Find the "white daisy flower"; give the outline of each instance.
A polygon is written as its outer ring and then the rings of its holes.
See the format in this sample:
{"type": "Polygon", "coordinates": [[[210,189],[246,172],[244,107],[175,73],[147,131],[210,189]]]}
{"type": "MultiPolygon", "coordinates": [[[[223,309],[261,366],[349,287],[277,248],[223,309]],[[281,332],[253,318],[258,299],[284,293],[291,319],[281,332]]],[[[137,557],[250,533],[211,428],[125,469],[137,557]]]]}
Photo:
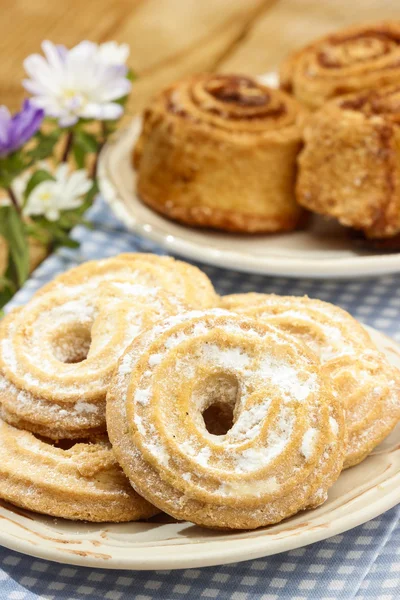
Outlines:
{"type": "Polygon", "coordinates": [[[83,169],[69,173],[69,166],[64,163],[58,166],[54,174],[55,180],[47,180],[42,182],[35,187],[30,194],[23,210],[24,215],[29,216],[36,216],[43,215],[50,221],[56,221],[60,216],[61,211],[77,208],[82,204],[84,195],[88,192],[92,184],[91,180],[87,176],[86,171],[83,169]]]}
{"type": "Polygon", "coordinates": [[[112,65],[125,65],[130,53],[130,49],[128,44],[118,44],[114,41],[110,41],[99,45],[95,44],[93,45],[97,46],[97,58],[105,64],[112,65]]]}
{"type": "Polygon", "coordinates": [[[44,110],[46,115],[58,119],[60,127],[67,127],[76,123],[79,118],[102,120],[117,120],[123,113],[123,107],[116,102],[131,91],[131,83],[127,78],[128,69],[125,64],[114,61],[126,60],[130,49],[125,45],[120,46],[113,42],[101,45],[86,41],[82,42],[70,50],[44,40],[42,47],[45,57],[38,54],[30,55],[24,62],[25,69],[30,78],[23,81],[24,86],[33,96],[32,102],[44,110]]]}

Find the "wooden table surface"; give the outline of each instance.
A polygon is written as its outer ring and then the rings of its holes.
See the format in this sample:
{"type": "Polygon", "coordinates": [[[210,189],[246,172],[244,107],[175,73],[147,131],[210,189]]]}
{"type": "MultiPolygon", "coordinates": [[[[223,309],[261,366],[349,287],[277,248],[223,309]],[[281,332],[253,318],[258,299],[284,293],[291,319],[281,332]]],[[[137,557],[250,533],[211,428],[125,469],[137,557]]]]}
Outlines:
{"type": "Polygon", "coordinates": [[[40,51],[40,43],[44,38],[71,46],[84,39],[100,42],[111,40],[130,43],[131,51],[129,63],[139,76],[133,90],[127,112],[131,115],[142,108],[151,95],[167,84],[189,73],[208,71],[260,73],[273,69],[290,50],[303,44],[317,36],[349,24],[388,19],[400,19],[400,0],[255,0],[0,0],[0,104],[5,104],[14,110],[20,105],[24,92],[20,82],[24,75],[22,61],[28,54],[40,51]]]}

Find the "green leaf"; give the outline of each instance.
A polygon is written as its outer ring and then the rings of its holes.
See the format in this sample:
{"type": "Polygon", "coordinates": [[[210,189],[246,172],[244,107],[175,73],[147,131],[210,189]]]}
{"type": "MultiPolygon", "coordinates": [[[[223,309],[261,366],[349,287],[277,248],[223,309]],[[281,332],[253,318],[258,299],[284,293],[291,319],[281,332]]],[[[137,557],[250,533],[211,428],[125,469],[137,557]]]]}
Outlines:
{"type": "Polygon", "coordinates": [[[40,131],[36,134],[35,138],[36,142],[36,146],[30,150],[26,153],[33,163],[34,162],[46,159],[53,154],[54,147],[59,140],[63,132],[62,130],[58,128],[49,133],[45,134],[40,131]]]}
{"type": "Polygon", "coordinates": [[[99,142],[94,134],[89,133],[81,129],[80,129],[75,132],[74,144],[82,148],[85,152],[92,153],[97,152],[99,146],[99,142]]]}
{"type": "Polygon", "coordinates": [[[45,245],[49,244],[51,240],[51,236],[50,236],[48,231],[43,226],[36,222],[35,217],[31,217],[30,221],[25,223],[25,226],[27,235],[36,239],[40,242],[45,245]]]}
{"type": "Polygon", "coordinates": [[[138,78],[138,76],[136,72],[131,68],[129,68],[128,71],[127,75],[127,79],[133,82],[134,81],[138,78]]]}
{"type": "Polygon", "coordinates": [[[29,273],[29,252],[27,236],[24,222],[14,206],[0,206],[0,234],[6,239],[9,249],[9,262],[6,277],[15,283],[19,288],[26,280],[29,273]]]}
{"type": "Polygon", "coordinates": [[[84,213],[91,205],[96,196],[99,192],[99,188],[97,180],[94,180],[92,186],[86,194],[83,205],[79,208],[82,208],[84,213]]]}
{"type": "Polygon", "coordinates": [[[93,154],[97,152],[100,146],[100,142],[97,137],[93,134],[83,130],[81,127],[76,126],[74,129],[74,135],[73,139],[72,150],[75,161],[78,168],[84,168],[86,163],[86,154],[93,154]]]}
{"type": "Polygon", "coordinates": [[[0,287],[0,318],[4,317],[4,312],[1,308],[5,306],[11,299],[13,295],[13,292],[8,288],[1,289],[0,287]]]}
{"type": "Polygon", "coordinates": [[[86,154],[84,149],[78,145],[74,144],[72,150],[75,162],[78,169],[81,169],[85,167],[85,158],[86,154]]]}
{"type": "Polygon", "coordinates": [[[9,188],[14,178],[20,174],[29,166],[29,162],[23,154],[22,152],[18,151],[13,153],[6,157],[0,158],[0,187],[5,188],[9,188]]]}
{"type": "Polygon", "coordinates": [[[1,310],[5,305],[12,297],[16,291],[16,287],[12,281],[6,277],[0,275],[0,318],[4,315],[4,311],[1,310]]]}
{"type": "Polygon", "coordinates": [[[53,182],[55,179],[51,173],[43,169],[39,169],[33,173],[28,182],[24,192],[24,201],[25,204],[34,188],[44,181],[52,180],[53,182]]]}
{"type": "Polygon", "coordinates": [[[58,234],[60,228],[57,221],[51,221],[47,219],[47,218],[43,216],[33,217],[32,219],[36,226],[44,230],[49,234],[51,238],[58,234]]]}
{"type": "Polygon", "coordinates": [[[79,247],[79,243],[69,237],[68,233],[61,228],[57,226],[53,226],[52,229],[53,239],[52,243],[54,248],[61,246],[65,246],[70,248],[74,248],[79,247]]]}
{"type": "Polygon", "coordinates": [[[13,282],[3,275],[0,275],[0,288],[8,287],[13,291],[15,292],[16,290],[15,286],[13,282]]]}
{"type": "Polygon", "coordinates": [[[74,222],[71,218],[68,222],[65,219],[65,214],[62,214],[59,220],[55,221],[50,221],[43,217],[34,217],[33,220],[36,226],[47,234],[47,242],[51,244],[53,249],[63,245],[74,249],[80,245],[69,237],[69,232],[72,227],[80,221],[80,217],[77,215],[74,222]]]}
{"type": "Polygon", "coordinates": [[[80,117],[77,123],[73,126],[74,130],[75,131],[85,125],[85,124],[92,123],[96,122],[96,120],[92,118],[86,118],[80,117]]]}
{"type": "MultiPolygon", "coordinates": [[[[115,103],[120,105],[124,108],[129,97],[129,95],[126,95],[114,101],[115,103]]],[[[116,123],[119,121],[117,120],[109,120],[108,123],[116,123]]]]}
{"type": "Polygon", "coordinates": [[[70,248],[74,249],[79,247],[80,245],[78,241],[74,240],[66,235],[61,237],[61,236],[57,238],[56,243],[56,247],[61,246],[69,247],[70,248]]]}

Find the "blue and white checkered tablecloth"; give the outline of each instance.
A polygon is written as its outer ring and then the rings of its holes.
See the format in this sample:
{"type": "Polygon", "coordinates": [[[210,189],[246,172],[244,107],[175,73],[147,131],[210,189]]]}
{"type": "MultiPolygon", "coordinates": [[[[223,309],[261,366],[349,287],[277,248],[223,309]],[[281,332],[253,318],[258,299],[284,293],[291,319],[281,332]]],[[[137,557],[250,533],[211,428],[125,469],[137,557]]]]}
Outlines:
{"type": "MultiPolygon", "coordinates": [[[[0,547],[0,600],[31,600],[35,599],[86,600],[184,600],[312,600],[400,600],[400,505],[377,518],[348,532],[310,546],[267,558],[224,566],[174,571],[132,572],[108,571],[59,565],[27,557],[0,547]]],[[[301,280],[251,275],[200,265],[212,280],[219,293],[256,291],[300,295],[306,294],[338,304],[363,321],[383,331],[400,342],[400,275],[353,281],[325,281],[301,280]]],[[[62,249],[45,261],[8,306],[14,306],[25,303],[33,292],[58,273],[85,260],[109,256],[128,251],[146,251],[163,253],[156,245],[140,238],[125,230],[101,201],[97,201],[89,214],[96,227],[93,231],[78,226],[72,236],[81,242],[79,250],[62,249]]]]}

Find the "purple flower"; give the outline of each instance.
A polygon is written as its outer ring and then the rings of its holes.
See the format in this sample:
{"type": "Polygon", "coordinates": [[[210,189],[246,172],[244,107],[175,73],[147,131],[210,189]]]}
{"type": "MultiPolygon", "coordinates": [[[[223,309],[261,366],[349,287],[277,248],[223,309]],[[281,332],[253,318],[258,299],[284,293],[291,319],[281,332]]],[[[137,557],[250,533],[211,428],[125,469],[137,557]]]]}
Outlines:
{"type": "Polygon", "coordinates": [[[25,100],[21,111],[12,116],[6,106],[0,106],[0,157],[6,156],[19,149],[37,132],[40,127],[44,117],[44,111],[34,106],[29,100],[25,100]]]}

